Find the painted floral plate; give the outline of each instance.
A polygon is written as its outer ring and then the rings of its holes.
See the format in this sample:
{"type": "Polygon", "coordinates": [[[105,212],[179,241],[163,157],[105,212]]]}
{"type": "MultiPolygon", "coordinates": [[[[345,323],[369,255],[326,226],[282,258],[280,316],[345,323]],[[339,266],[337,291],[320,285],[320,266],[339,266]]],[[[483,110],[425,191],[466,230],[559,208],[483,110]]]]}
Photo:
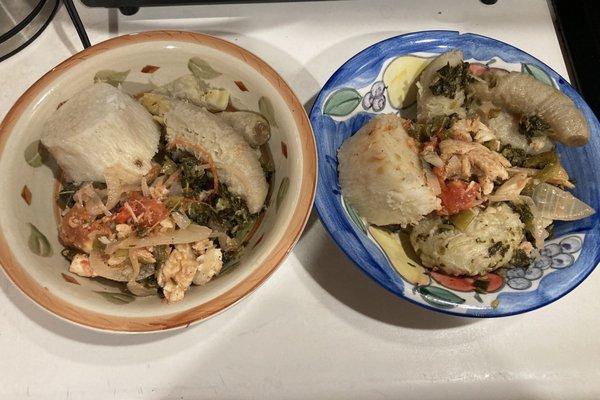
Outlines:
{"type": "Polygon", "coordinates": [[[526,268],[507,267],[480,277],[452,277],[422,268],[406,237],[400,237],[366,224],[344,200],[339,187],[337,167],[337,150],[345,139],[353,134],[372,117],[380,113],[396,113],[409,116],[416,103],[416,79],[432,57],[454,48],[461,49],[467,61],[523,72],[559,89],[573,100],[585,115],[591,131],[590,143],[580,148],[557,147],[564,165],[578,184],[574,194],[599,211],[600,205],[598,186],[600,146],[600,126],[596,117],[578,93],[557,73],[534,57],[508,44],[484,36],[447,31],[425,31],[394,37],[375,44],[357,54],[338,69],[321,90],[310,113],[310,118],[318,144],[319,172],[316,207],[324,224],[336,242],[361,269],[386,289],[403,298],[430,309],[456,315],[476,317],[495,317],[517,314],[533,310],[553,302],[571,291],[587,277],[600,261],[598,214],[584,220],[557,224],[552,239],[547,241],[539,259],[526,268]]]}

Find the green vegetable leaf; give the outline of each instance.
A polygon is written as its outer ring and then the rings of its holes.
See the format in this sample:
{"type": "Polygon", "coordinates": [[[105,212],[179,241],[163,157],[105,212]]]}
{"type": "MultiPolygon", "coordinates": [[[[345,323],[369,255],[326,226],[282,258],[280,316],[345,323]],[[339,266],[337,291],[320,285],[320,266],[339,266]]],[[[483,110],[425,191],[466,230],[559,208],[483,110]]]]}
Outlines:
{"type": "Polygon", "coordinates": [[[521,72],[529,75],[546,84],[550,86],[556,87],[553,80],[551,78],[545,71],[538,66],[533,64],[529,64],[521,63],[521,72]]]}
{"type": "Polygon", "coordinates": [[[415,122],[411,124],[408,130],[409,135],[416,139],[418,141],[423,143],[431,139],[432,136],[437,135],[447,139],[448,135],[447,131],[459,118],[455,112],[449,115],[441,115],[433,117],[426,123],[419,123],[415,122]]]}
{"type": "Polygon", "coordinates": [[[445,289],[439,287],[431,286],[420,286],[416,288],[416,289],[424,300],[428,303],[435,306],[442,308],[452,308],[456,306],[465,302],[466,300],[449,291],[445,289]]]}
{"type": "Polygon", "coordinates": [[[275,114],[274,109],[270,100],[266,96],[262,96],[259,100],[258,104],[260,113],[269,122],[271,126],[278,127],[277,123],[275,119],[275,114]]]}
{"type": "Polygon", "coordinates": [[[519,129],[520,133],[531,139],[535,136],[542,135],[551,128],[549,124],[540,117],[536,115],[530,116],[522,116],[519,121],[519,129]]]}
{"type": "Polygon", "coordinates": [[[35,254],[43,257],[47,257],[51,256],[53,252],[50,244],[48,240],[44,234],[40,232],[36,226],[30,223],[29,222],[30,229],[30,233],[28,241],[28,246],[31,251],[35,254]]]}
{"type": "Polygon", "coordinates": [[[204,60],[198,57],[192,57],[188,62],[188,68],[193,75],[198,79],[210,79],[218,77],[222,74],[214,69],[204,60]]]}
{"type": "Polygon", "coordinates": [[[68,182],[62,186],[58,194],[57,202],[60,208],[64,209],[67,207],[71,207],[75,204],[74,195],[79,189],[82,184],[80,183],[68,182]]]}
{"type": "Polygon", "coordinates": [[[362,96],[354,89],[350,88],[344,88],[333,93],[326,101],[323,110],[323,114],[334,116],[344,116],[348,115],[355,110],[358,105],[360,104],[362,96]]]}
{"type": "Polygon", "coordinates": [[[530,223],[533,221],[533,215],[529,207],[526,203],[522,203],[513,202],[509,203],[508,203],[511,208],[517,213],[518,213],[521,220],[521,221],[525,223],[525,224],[530,223]]]}
{"type": "Polygon", "coordinates": [[[527,158],[527,154],[523,149],[515,148],[509,145],[505,145],[501,150],[501,154],[510,162],[512,166],[518,167],[522,167],[527,158]]]}
{"type": "Polygon", "coordinates": [[[283,200],[286,194],[289,187],[289,179],[288,177],[284,177],[280,183],[276,199],[276,210],[278,211],[283,200]]]}
{"type": "Polygon", "coordinates": [[[135,300],[135,296],[131,294],[125,293],[104,292],[102,291],[93,291],[98,294],[104,298],[111,303],[119,305],[131,303],[135,300]]]}
{"type": "Polygon", "coordinates": [[[94,83],[102,82],[107,83],[115,87],[117,87],[124,82],[128,75],[130,70],[120,72],[112,70],[100,70],[95,74],[94,79],[94,83]]]}
{"type": "Polygon", "coordinates": [[[439,96],[440,95],[454,100],[457,91],[465,88],[472,79],[469,73],[469,63],[464,62],[452,67],[448,63],[437,71],[429,88],[435,96],[439,96]]]}
{"type": "Polygon", "coordinates": [[[26,162],[31,166],[35,168],[42,166],[43,161],[40,150],[40,140],[36,140],[27,146],[24,152],[24,157],[26,162]]]}

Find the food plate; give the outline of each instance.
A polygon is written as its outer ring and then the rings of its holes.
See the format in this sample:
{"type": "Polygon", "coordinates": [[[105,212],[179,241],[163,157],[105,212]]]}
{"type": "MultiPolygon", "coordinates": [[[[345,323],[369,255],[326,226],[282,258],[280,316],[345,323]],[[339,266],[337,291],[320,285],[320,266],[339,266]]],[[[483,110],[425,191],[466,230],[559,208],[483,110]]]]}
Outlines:
{"type": "Polygon", "coordinates": [[[92,328],[117,332],[147,332],[184,327],[214,315],[230,307],[261,285],[289,253],[298,239],[311,210],[316,181],[316,154],[312,132],[302,105],[289,87],[271,67],[250,52],[223,40],[193,32],[173,31],[153,31],[117,37],[91,47],[73,56],[51,70],[27,90],[9,112],[0,126],[0,180],[2,184],[0,222],[0,262],[11,281],[40,306],[62,318],[92,328]],[[48,118],[63,102],[93,83],[100,71],[112,70],[121,72],[123,81],[121,87],[124,92],[134,95],[188,73],[188,61],[195,56],[194,64],[218,87],[227,89],[236,108],[258,112],[269,117],[272,128],[269,150],[272,155],[275,171],[272,186],[272,194],[266,204],[263,218],[249,239],[244,255],[220,276],[204,285],[192,288],[181,302],[166,305],[158,296],[135,297],[110,281],[84,278],[69,272],[69,263],[62,257],[53,208],[56,172],[40,149],[39,139],[48,118]]]}
{"type": "Polygon", "coordinates": [[[542,62],[523,51],[501,41],[474,34],[462,34],[452,31],[424,31],[394,37],[375,44],[357,54],[339,68],[321,90],[309,115],[318,144],[319,172],[316,207],[324,224],[336,242],[361,269],[386,289],[399,296],[429,309],[455,315],[475,317],[499,317],[531,311],[553,302],[571,291],[587,277],[600,261],[598,215],[579,221],[558,223],[550,240],[546,241],[541,258],[527,268],[506,268],[475,278],[453,277],[423,269],[411,248],[403,239],[367,225],[345,201],[341,194],[338,178],[337,150],[344,141],[375,115],[382,113],[410,114],[415,105],[416,88],[414,84],[429,58],[456,48],[463,50],[465,60],[530,74],[537,79],[558,89],[571,98],[584,115],[590,128],[591,140],[586,146],[578,148],[557,147],[565,168],[578,184],[574,194],[595,209],[599,209],[598,181],[600,144],[598,120],[585,102],[566,80],[542,62]]]}

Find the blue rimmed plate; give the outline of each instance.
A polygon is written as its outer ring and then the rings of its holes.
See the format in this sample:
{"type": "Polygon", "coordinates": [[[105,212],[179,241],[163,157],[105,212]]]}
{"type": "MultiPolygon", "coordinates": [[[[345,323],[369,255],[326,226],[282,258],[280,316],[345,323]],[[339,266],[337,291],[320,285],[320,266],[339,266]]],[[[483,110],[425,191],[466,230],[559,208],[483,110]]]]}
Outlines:
{"type": "Polygon", "coordinates": [[[476,317],[497,317],[527,312],[551,303],[571,291],[585,279],[600,261],[598,215],[580,221],[557,224],[553,238],[546,242],[541,258],[527,268],[506,268],[478,278],[458,278],[428,271],[420,265],[405,237],[392,235],[367,225],[343,199],[339,186],[337,168],[337,151],[342,142],[375,115],[381,113],[410,114],[415,105],[414,83],[430,58],[454,48],[462,50],[466,60],[526,73],[560,90],[572,99],[585,116],[591,131],[591,142],[580,148],[557,147],[563,164],[577,184],[574,194],[597,210],[600,206],[598,185],[600,150],[600,126],[596,117],[578,93],[558,74],[536,58],[506,43],[484,36],[447,31],[425,31],[394,37],[375,44],[357,54],[339,68],[321,90],[309,115],[318,144],[319,170],[316,207],[324,224],[336,242],[361,269],[386,289],[403,298],[430,309],[456,315],[476,317]]]}

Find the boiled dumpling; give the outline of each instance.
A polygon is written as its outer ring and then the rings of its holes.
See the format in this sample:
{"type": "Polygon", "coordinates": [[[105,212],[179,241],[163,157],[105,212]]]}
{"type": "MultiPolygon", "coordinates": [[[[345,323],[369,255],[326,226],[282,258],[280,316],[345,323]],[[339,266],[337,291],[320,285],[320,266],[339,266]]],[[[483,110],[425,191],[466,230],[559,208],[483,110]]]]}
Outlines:
{"type": "Polygon", "coordinates": [[[438,70],[447,65],[454,67],[463,63],[463,53],[458,50],[454,50],[442,54],[432,60],[429,64],[423,71],[420,76],[418,84],[417,117],[418,121],[422,122],[426,122],[437,116],[441,116],[455,114],[460,118],[464,118],[466,113],[464,106],[465,98],[465,94],[464,90],[460,89],[456,91],[454,98],[449,98],[442,95],[434,95],[429,87],[431,85],[438,70]]]}
{"type": "Polygon", "coordinates": [[[416,223],[425,215],[440,208],[440,201],[436,196],[436,191],[433,185],[435,178],[431,179],[431,170],[420,161],[416,144],[402,126],[401,117],[383,114],[375,117],[360,129],[356,134],[344,141],[338,153],[340,186],[344,197],[370,224],[381,225],[398,224],[404,226],[416,223]]]}
{"type": "Polygon", "coordinates": [[[91,181],[104,182],[108,169],[119,171],[121,180],[126,183],[136,183],[150,170],[152,158],[157,151],[160,136],[160,132],[150,113],[132,98],[118,89],[106,83],[96,83],[73,96],[54,112],[47,122],[41,137],[41,142],[55,158],[67,181],[91,181]]]}

